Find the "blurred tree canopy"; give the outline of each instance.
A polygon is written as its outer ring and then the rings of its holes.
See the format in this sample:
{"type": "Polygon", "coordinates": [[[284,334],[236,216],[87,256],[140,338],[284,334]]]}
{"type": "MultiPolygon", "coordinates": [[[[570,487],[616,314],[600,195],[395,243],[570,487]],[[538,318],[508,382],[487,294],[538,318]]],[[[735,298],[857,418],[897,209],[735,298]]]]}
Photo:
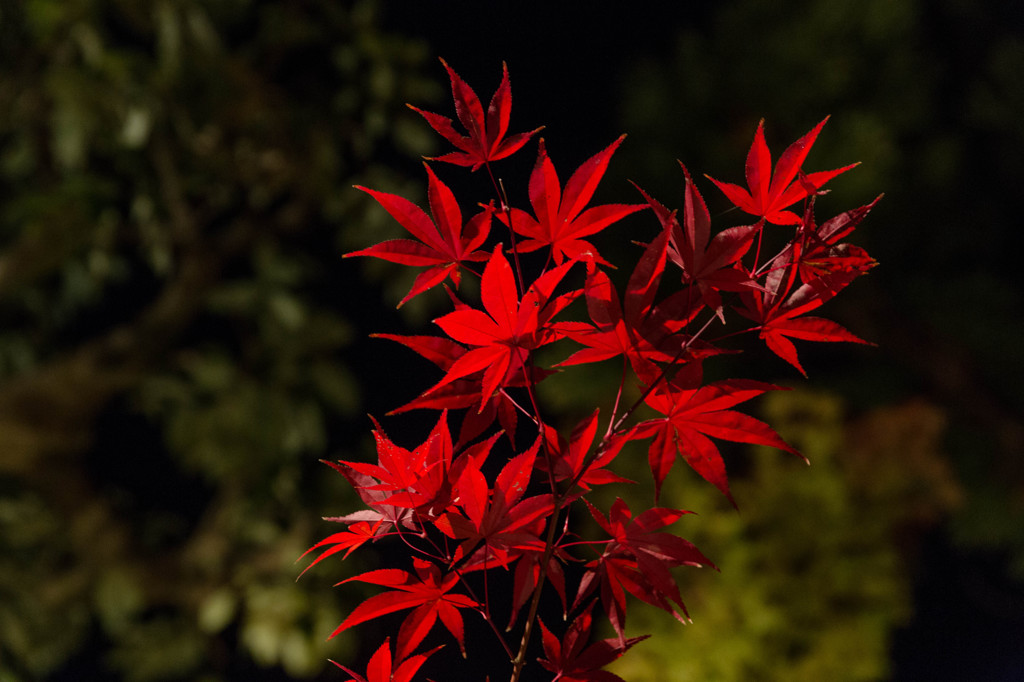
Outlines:
{"type": "MultiPolygon", "coordinates": [[[[950,513],[949,535],[961,545],[1006,552],[1008,574],[1024,575],[1022,291],[1014,273],[1016,174],[1024,162],[1024,40],[1015,3],[731,0],[681,19],[667,10],[611,22],[567,5],[539,22],[533,3],[380,4],[353,0],[0,0],[0,680],[331,679],[325,659],[356,660],[367,653],[349,634],[323,642],[358,596],[328,587],[351,569],[326,562],[295,584],[295,558],[326,532],[319,516],[349,511],[357,501],[317,459],[362,456],[369,436],[363,412],[382,413],[407,399],[409,372],[431,371],[396,349],[361,342],[369,331],[424,331],[425,310],[411,303],[398,318],[389,308],[407,288],[386,264],[341,262],[340,256],[399,229],[352,186],[355,182],[415,199],[424,192],[414,158],[434,151],[428,129],[404,104],[447,106],[439,54],[484,92],[508,58],[523,128],[547,123],[527,111],[575,122],[550,132],[579,161],[627,130],[604,184],[621,190],[627,175],[670,206],[680,203],[682,183],[674,158],[722,179],[735,179],[758,118],[765,116],[772,151],[833,113],[813,153],[819,168],[864,161],[820,200],[823,212],[867,203],[880,190],[888,194],[857,234],[882,265],[832,312],[880,349],[807,349],[806,362],[820,387],[770,396],[763,415],[813,459],[811,469],[767,452],[727,454],[742,515],[722,507],[714,491],[676,471],[664,492],[670,504],[702,512],[682,531],[724,569],[691,573],[684,594],[696,624],[687,628],[638,611],[629,629],[660,633],[621,661],[628,680],[874,680],[890,675],[893,634],[914,615],[914,572],[925,535],[950,513]]],[[[591,383],[545,395],[558,410],[590,411],[591,383]]]]}
{"type": "Polygon", "coordinates": [[[440,90],[418,76],[427,48],[380,32],[371,2],[165,1],[19,0],[0,3],[0,430],[0,679],[58,679],[250,679],[259,667],[309,677],[326,663],[325,637],[340,616],[334,596],[314,580],[295,587],[295,558],[322,533],[316,518],[340,507],[341,488],[316,463],[346,439],[345,422],[360,406],[358,383],[338,354],[352,343],[355,307],[338,300],[341,225],[373,225],[351,184],[356,180],[397,190],[401,180],[376,159],[428,152],[403,103],[433,99],[440,90]]]}

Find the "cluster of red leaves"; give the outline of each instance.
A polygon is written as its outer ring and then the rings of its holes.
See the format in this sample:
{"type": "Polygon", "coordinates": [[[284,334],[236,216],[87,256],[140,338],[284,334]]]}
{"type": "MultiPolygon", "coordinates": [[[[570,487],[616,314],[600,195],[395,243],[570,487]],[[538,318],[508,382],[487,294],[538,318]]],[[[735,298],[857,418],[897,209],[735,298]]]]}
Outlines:
{"type": "Polygon", "coordinates": [[[734,205],[757,220],[713,232],[708,208],[685,167],[682,218],[640,190],[641,203],[589,205],[622,137],[582,164],[562,186],[542,139],[527,187],[531,211],[511,207],[490,165],[520,150],[540,130],[508,136],[511,94],[507,68],[486,112],[472,90],[447,64],[461,135],[450,118],[413,108],[459,150],[431,160],[488,170],[499,207],[492,200],[466,222],[453,193],[426,164],[430,214],[400,196],[364,188],[413,238],[385,241],[348,256],[370,256],[422,268],[402,303],[449,279],[457,290],[464,273],[479,279],[479,303],[465,302],[449,291],[455,309],[435,320],[439,336],[378,335],[403,344],[440,368],[438,383],[395,411],[437,409],[439,418],[426,440],[411,451],[394,443],[374,421],[378,462],[329,462],[356,489],[366,508],[332,520],[346,527],[307,550],[320,552],[314,561],[397,536],[412,550],[412,571],[389,567],[347,578],[387,589],[358,605],[331,635],[387,614],[408,610],[392,648],[388,639],[370,659],[366,678],[342,666],[356,682],[409,681],[435,649],[413,653],[439,620],[465,654],[464,617],[479,618],[489,625],[509,656],[513,680],[520,678],[534,625],[539,622],[544,656],[538,663],[561,681],[609,682],[621,679],[603,668],[644,637],[626,638],[627,594],[688,620],[672,567],[713,565],[694,545],[664,529],[689,512],[657,506],[636,515],[618,498],[606,515],[585,498],[595,486],[632,482],[611,470],[627,442],[649,440],[648,457],[656,497],[678,457],[733,501],[717,440],[766,445],[800,455],[768,425],[734,408],[778,386],[748,379],[703,381],[703,362],[719,354],[739,352],[722,342],[754,331],[774,353],[803,373],[793,340],[864,342],[831,320],[809,315],[875,264],[862,248],[843,242],[875,202],[816,224],[814,201],[824,183],[850,168],[807,173],[801,168],[825,120],[788,148],[773,167],[760,124],[746,162],[747,188],[712,180],[734,205]],[[544,419],[535,391],[537,384],[566,367],[620,358],[623,378],[600,440],[598,409],[564,437],[544,419]],[[630,214],[650,210],[659,226],[642,250],[620,298],[591,239],[630,214]],[[530,606],[516,643],[497,626],[487,597],[477,598],[465,576],[498,568],[512,570],[514,583],[507,632],[517,627],[523,607],[530,606]],[[557,594],[568,619],[560,637],[538,619],[537,604],[547,588],[557,594]],[[555,367],[538,367],[535,350],[561,340],[578,347],[555,367]],[[570,508],[582,502],[597,525],[596,539],[570,529],[570,508]],[[599,606],[617,635],[609,640],[591,642],[594,608],[599,606]],[[525,279],[520,261],[539,252],[534,278],[525,279]],[[515,453],[523,419],[529,423],[528,447],[515,453]],[[448,424],[450,411],[464,411],[457,438],[448,424]],[[740,320],[745,327],[712,337],[712,329],[740,320]],[[504,227],[508,245],[490,236],[495,219],[504,227]],[[632,406],[622,405],[624,392],[634,386],[640,393],[632,406]],[[574,564],[581,578],[571,587],[565,569],[574,564]],[[496,454],[505,432],[513,454],[496,454]],[[561,319],[578,308],[587,320],[561,319]],[[567,287],[572,271],[583,288],[567,287]],[[760,257],[766,248],[779,249],[773,257],[760,257]],[[789,209],[803,200],[802,215],[789,209]],[[642,407],[652,416],[637,419],[642,407]]]}

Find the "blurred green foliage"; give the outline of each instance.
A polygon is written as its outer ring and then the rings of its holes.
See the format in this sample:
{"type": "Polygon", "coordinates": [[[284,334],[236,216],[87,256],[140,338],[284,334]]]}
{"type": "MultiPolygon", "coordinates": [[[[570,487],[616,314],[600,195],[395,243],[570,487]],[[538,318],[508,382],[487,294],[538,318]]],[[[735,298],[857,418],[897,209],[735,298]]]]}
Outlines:
{"type": "MultiPolygon", "coordinates": [[[[316,517],[341,508],[348,495],[316,460],[348,447],[342,425],[359,412],[360,390],[342,355],[352,342],[357,305],[342,298],[336,273],[345,238],[364,243],[360,229],[382,222],[365,215],[354,181],[395,189],[403,180],[377,158],[409,158],[431,150],[403,103],[432,101],[441,90],[419,76],[427,48],[380,31],[373,2],[150,1],[32,0],[0,2],[0,441],[0,676],[5,682],[63,675],[63,679],[248,679],[258,669],[307,678],[324,668],[329,649],[324,640],[341,615],[330,587],[313,577],[295,586],[296,558],[324,532],[316,517]]],[[[334,657],[353,644],[331,643],[334,657]]]]}
{"type": "Polygon", "coordinates": [[[676,682],[703,680],[776,680],[783,670],[787,680],[888,680],[892,631],[906,624],[911,614],[912,550],[921,533],[959,505],[963,494],[940,447],[945,427],[944,414],[935,406],[920,402],[882,408],[854,419],[835,395],[806,389],[767,395],[761,416],[811,460],[811,466],[777,451],[761,449],[730,461],[740,472],[731,485],[741,509],[734,511],[718,492],[686,471],[671,475],[661,503],[697,511],[701,515],[682,519],[676,530],[701,548],[721,570],[687,570],[681,577],[683,595],[694,622],[685,626],[642,604],[629,611],[630,630],[655,634],[611,668],[628,680],[676,682]]]}

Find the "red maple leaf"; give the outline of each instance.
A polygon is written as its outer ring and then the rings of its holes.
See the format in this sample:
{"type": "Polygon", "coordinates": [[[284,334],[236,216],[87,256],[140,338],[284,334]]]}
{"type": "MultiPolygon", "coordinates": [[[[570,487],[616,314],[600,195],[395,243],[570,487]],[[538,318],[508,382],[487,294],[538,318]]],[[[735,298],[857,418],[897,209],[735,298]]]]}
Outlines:
{"type": "Polygon", "coordinates": [[[384,642],[376,651],[368,662],[367,673],[365,677],[332,660],[330,662],[350,675],[351,679],[346,682],[412,682],[414,676],[422,666],[426,659],[442,647],[440,646],[425,652],[409,657],[404,660],[400,659],[393,660],[390,645],[390,638],[386,638],[384,642]]]}
{"type": "Polygon", "coordinates": [[[387,240],[369,248],[345,254],[344,257],[370,256],[397,263],[414,266],[430,266],[418,275],[409,293],[399,302],[398,307],[417,295],[440,283],[448,276],[458,288],[461,274],[459,267],[467,262],[481,262],[487,259],[487,252],[477,251],[489,234],[492,209],[487,208],[472,218],[463,227],[461,211],[452,191],[437,178],[430,166],[424,163],[428,176],[428,198],[433,221],[422,209],[403,197],[358,186],[355,187],[374,197],[416,240],[404,239],[387,240]]]}
{"type": "Polygon", "coordinates": [[[772,174],[771,156],[764,137],[762,120],[759,124],[746,161],[746,171],[747,189],[731,183],[720,182],[708,176],[733,204],[745,212],[763,218],[766,222],[774,224],[800,224],[800,215],[785,209],[794,203],[813,194],[832,178],[858,165],[852,164],[839,169],[803,174],[801,167],[820,131],[827,121],[827,117],[814,128],[787,148],[778,161],[772,174]]]}
{"type": "Polygon", "coordinates": [[[491,99],[486,115],[476,94],[442,58],[442,63],[449,74],[457,117],[469,134],[464,136],[455,131],[452,120],[447,117],[424,111],[410,104],[409,107],[423,116],[431,127],[462,151],[450,153],[433,159],[462,166],[471,166],[474,172],[483,165],[509,156],[522,147],[540,128],[505,138],[509,124],[511,105],[511,92],[507,65],[503,63],[503,75],[501,83],[491,99]]]}
{"type": "Polygon", "coordinates": [[[645,398],[647,405],[666,416],[638,423],[625,436],[631,439],[654,437],[649,453],[649,463],[654,479],[657,500],[662,483],[673,466],[677,454],[705,479],[717,487],[735,506],[735,502],[729,490],[724,462],[718,449],[709,437],[736,442],[765,445],[782,449],[802,457],[800,453],[783,441],[773,429],[757,419],[728,408],[780,387],[752,380],[733,379],[718,382],[690,390],[682,390],[671,384],[664,384],[645,398]]]}
{"type": "MultiPolygon", "coordinates": [[[[482,384],[484,372],[479,371],[435,389],[388,413],[392,415],[416,409],[459,409],[477,406],[483,402],[483,409],[479,411],[469,410],[464,415],[456,447],[460,448],[481,434],[497,420],[511,439],[515,432],[518,419],[515,405],[504,391],[498,391],[489,398],[484,396],[482,384]]],[[[447,372],[458,358],[468,352],[465,347],[445,337],[417,336],[405,336],[389,334],[374,334],[373,337],[389,339],[405,345],[447,372]]],[[[505,382],[507,386],[525,386],[528,382],[523,371],[510,374],[505,382]]],[[[531,379],[535,384],[553,371],[530,367],[531,379]]]]}
{"type": "Polygon", "coordinates": [[[568,262],[543,274],[533,283],[520,301],[511,267],[502,252],[500,243],[495,249],[484,271],[481,282],[481,297],[484,310],[465,308],[453,311],[434,321],[454,340],[474,347],[452,363],[443,379],[428,392],[432,392],[458,379],[479,371],[484,371],[480,410],[499,387],[507,385],[511,374],[527,370],[530,351],[559,338],[549,324],[551,318],[571,302],[576,294],[553,297],[554,290],[572,264],[568,262]]]}
{"type": "Polygon", "coordinates": [[[377,505],[393,505],[417,510],[419,515],[432,516],[430,509],[442,510],[447,506],[450,484],[447,479],[452,466],[453,446],[447,423],[447,411],[442,411],[437,422],[426,440],[412,451],[397,445],[390,440],[380,425],[374,420],[375,428],[373,432],[378,456],[378,464],[362,462],[342,462],[349,468],[377,480],[372,486],[361,486],[367,490],[381,491],[389,494],[377,505]]]}
{"type": "Polygon", "coordinates": [[[463,541],[456,556],[458,560],[472,553],[472,557],[464,566],[468,570],[508,565],[525,551],[538,552],[544,551],[544,541],[539,537],[553,508],[553,500],[550,494],[524,497],[531,477],[540,443],[539,439],[531,448],[513,458],[504,466],[491,487],[479,469],[480,459],[465,468],[457,484],[457,503],[463,513],[449,511],[445,517],[447,528],[438,522],[438,527],[452,537],[463,541]]]}
{"type": "Polygon", "coordinates": [[[814,224],[813,201],[806,212],[797,239],[771,261],[771,269],[762,289],[741,294],[742,307],[737,309],[740,314],[758,323],[759,334],[770,350],[806,376],[806,372],[800,363],[792,339],[869,344],[831,320],[806,314],[830,300],[855,279],[874,267],[875,261],[862,249],[853,245],[836,243],[853,230],[877,202],[877,198],[872,203],[836,216],[819,227],[814,224]],[[796,287],[798,279],[803,283],[796,287]]]}
{"type": "Polygon", "coordinates": [[[415,575],[400,569],[380,569],[367,572],[342,581],[338,585],[354,581],[364,582],[394,588],[390,591],[372,596],[357,606],[328,638],[332,638],[348,628],[382,616],[409,608],[414,609],[404,620],[398,635],[396,658],[402,661],[424,639],[438,618],[455,638],[465,656],[464,629],[463,620],[459,609],[476,609],[481,606],[468,596],[451,592],[459,581],[458,573],[453,572],[443,576],[438,566],[414,556],[413,560],[415,575]]]}
{"type": "MultiPolygon", "coordinates": [[[[619,482],[634,483],[630,479],[626,479],[604,468],[613,461],[620,448],[612,447],[605,448],[592,459],[588,461],[587,456],[597,432],[599,410],[595,410],[590,416],[579,423],[573,430],[568,441],[549,425],[543,425],[548,450],[551,454],[554,465],[555,481],[570,481],[581,487],[583,491],[589,491],[591,485],[603,485],[619,482]]],[[[544,459],[537,463],[540,471],[547,471],[548,467],[544,459]]]]}
{"type": "MultiPolygon", "coordinates": [[[[374,536],[379,536],[398,526],[423,535],[425,523],[434,523],[451,503],[453,482],[458,479],[468,461],[476,458],[484,459],[500,434],[475,444],[453,459],[453,446],[447,423],[447,412],[443,411],[425,442],[411,451],[397,445],[390,440],[376,421],[374,433],[378,455],[378,463],[340,461],[327,463],[345,476],[369,508],[340,517],[331,517],[326,520],[352,524],[359,522],[373,525],[374,536]]],[[[357,538],[339,533],[337,541],[355,542],[357,538]]],[[[360,525],[359,532],[364,534],[367,530],[360,525]]]]}
{"type": "MultiPolygon", "coordinates": [[[[510,209],[513,231],[528,238],[516,244],[516,250],[521,253],[534,251],[543,247],[550,247],[555,264],[561,264],[565,259],[576,260],[591,259],[610,266],[590,243],[582,238],[596,234],[618,220],[645,207],[641,205],[609,204],[583,209],[592,197],[615,151],[625,137],[623,136],[582,164],[570,178],[563,193],[553,164],[547,155],[543,139],[540,140],[538,158],[529,182],[529,196],[536,218],[518,208],[510,209]]],[[[508,225],[509,216],[501,211],[497,217],[508,225]]]]}
{"type": "Polygon", "coordinates": [[[609,639],[592,642],[591,633],[593,620],[589,606],[576,618],[566,632],[562,640],[558,639],[540,619],[543,647],[546,658],[539,659],[539,663],[546,669],[557,674],[551,682],[624,682],[622,677],[601,669],[618,658],[635,644],[649,637],[649,635],[631,638],[624,641],[609,639]]]}
{"type": "Polygon", "coordinates": [[[789,298],[771,304],[769,294],[757,291],[743,297],[744,307],[737,309],[739,313],[758,323],[759,337],[763,339],[770,350],[806,376],[806,372],[799,361],[795,347],[790,338],[822,342],[847,342],[870,344],[831,320],[814,316],[801,317],[805,313],[818,307],[862,272],[852,270],[827,273],[829,285],[826,289],[821,286],[821,279],[817,279],[796,289],[789,298]]]}
{"type": "Polygon", "coordinates": [[[377,536],[384,521],[379,519],[372,525],[366,521],[356,521],[347,529],[331,535],[318,542],[307,550],[296,561],[300,560],[315,550],[328,545],[332,545],[324,551],[300,573],[299,577],[322,560],[345,549],[344,559],[348,557],[351,552],[377,536]]]}
{"type": "Polygon", "coordinates": [[[670,212],[661,204],[641,191],[669,236],[668,258],[683,270],[682,283],[697,286],[705,305],[724,321],[720,291],[741,291],[758,286],[747,271],[738,262],[749,249],[760,224],[733,227],[721,231],[711,238],[710,215],[704,201],[685,167],[681,165],[685,176],[684,218],[681,226],[674,211],[670,212]]]}
{"type": "Polygon", "coordinates": [[[624,302],[620,304],[618,294],[606,273],[590,265],[584,291],[588,312],[593,323],[560,322],[556,327],[560,333],[586,346],[558,365],[565,366],[599,361],[625,354],[639,379],[648,384],[657,381],[662,372],[656,363],[676,362],[699,374],[701,357],[716,351],[707,344],[695,344],[681,330],[701,311],[701,300],[685,290],[674,292],[655,305],[655,298],[666,264],[669,229],[663,229],[659,236],[647,246],[627,284],[624,302]]]}
{"type": "Polygon", "coordinates": [[[343,475],[356,491],[360,498],[369,508],[341,516],[325,517],[327,521],[350,524],[364,522],[374,524],[378,537],[399,526],[414,532],[421,532],[413,517],[412,509],[387,503],[383,501],[392,496],[392,492],[380,490],[378,486],[379,481],[350,467],[346,463],[320,460],[343,475]]]}
{"type": "Polygon", "coordinates": [[[673,534],[656,531],[691,512],[680,510],[657,508],[646,510],[634,519],[628,506],[621,498],[617,498],[606,519],[600,511],[584,500],[595,520],[612,539],[605,547],[600,558],[587,564],[588,571],[581,580],[575,603],[579,604],[595,589],[595,579],[600,585],[601,601],[612,625],[623,643],[626,612],[625,591],[629,592],[641,600],[670,612],[681,622],[688,622],[686,618],[674,609],[672,602],[686,613],[677,585],[668,568],[676,566],[715,566],[691,543],[673,534]]]}

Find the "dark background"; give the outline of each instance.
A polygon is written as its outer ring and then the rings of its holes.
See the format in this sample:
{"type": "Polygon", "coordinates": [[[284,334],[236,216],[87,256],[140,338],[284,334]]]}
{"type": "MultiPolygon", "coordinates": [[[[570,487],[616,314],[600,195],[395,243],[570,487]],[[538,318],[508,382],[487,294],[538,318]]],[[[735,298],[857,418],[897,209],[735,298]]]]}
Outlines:
{"type": "MultiPolygon", "coordinates": [[[[825,310],[876,347],[800,347],[811,380],[802,383],[767,356],[762,378],[803,387],[789,403],[766,405],[816,463],[774,479],[759,458],[737,470],[741,515],[724,510],[677,471],[683,506],[704,512],[682,532],[715,558],[724,573],[683,585],[695,624],[681,631],[654,618],[657,635],[622,661],[683,652],[696,679],[1023,679],[1024,626],[1024,412],[1018,187],[1024,159],[1024,14],[1017,3],[858,1],[656,3],[616,12],[587,3],[346,3],[320,2],[146,2],[0,2],[0,472],[0,679],[338,679],[323,660],[364,661],[380,632],[322,641],[362,596],[330,585],[384,559],[370,556],[326,564],[295,583],[295,557],[333,528],[318,518],[354,509],[353,495],[318,459],[369,456],[369,413],[380,416],[434,381],[433,369],[368,332],[426,333],[444,297],[392,310],[410,284],[385,265],[341,260],[341,255],[397,233],[387,216],[350,185],[362,184],[422,201],[425,185],[417,157],[448,150],[403,103],[452,114],[442,57],[485,99],[497,85],[503,60],[512,72],[513,132],[541,126],[561,178],[624,132],[630,134],[610,166],[598,199],[636,202],[632,179],[672,208],[682,203],[681,159],[692,170],[716,218],[728,205],[700,173],[738,182],[754,129],[762,117],[773,154],[831,114],[808,162],[812,171],[863,162],[833,182],[819,210],[838,212],[886,195],[854,236],[882,264],[825,310]]],[[[444,170],[454,187],[488,200],[482,178],[444,170]]],[[[423,428],[427,415],[384,421],[396,441],[423,428]]],[[[532,164],[533,145],[500,171],[521,183],[532,164]]],[[[568,394],[559,405],[568,413],[590,410],[568,394]]],[[[619,674],[643,680],[643,666],[619,674]]]]}

